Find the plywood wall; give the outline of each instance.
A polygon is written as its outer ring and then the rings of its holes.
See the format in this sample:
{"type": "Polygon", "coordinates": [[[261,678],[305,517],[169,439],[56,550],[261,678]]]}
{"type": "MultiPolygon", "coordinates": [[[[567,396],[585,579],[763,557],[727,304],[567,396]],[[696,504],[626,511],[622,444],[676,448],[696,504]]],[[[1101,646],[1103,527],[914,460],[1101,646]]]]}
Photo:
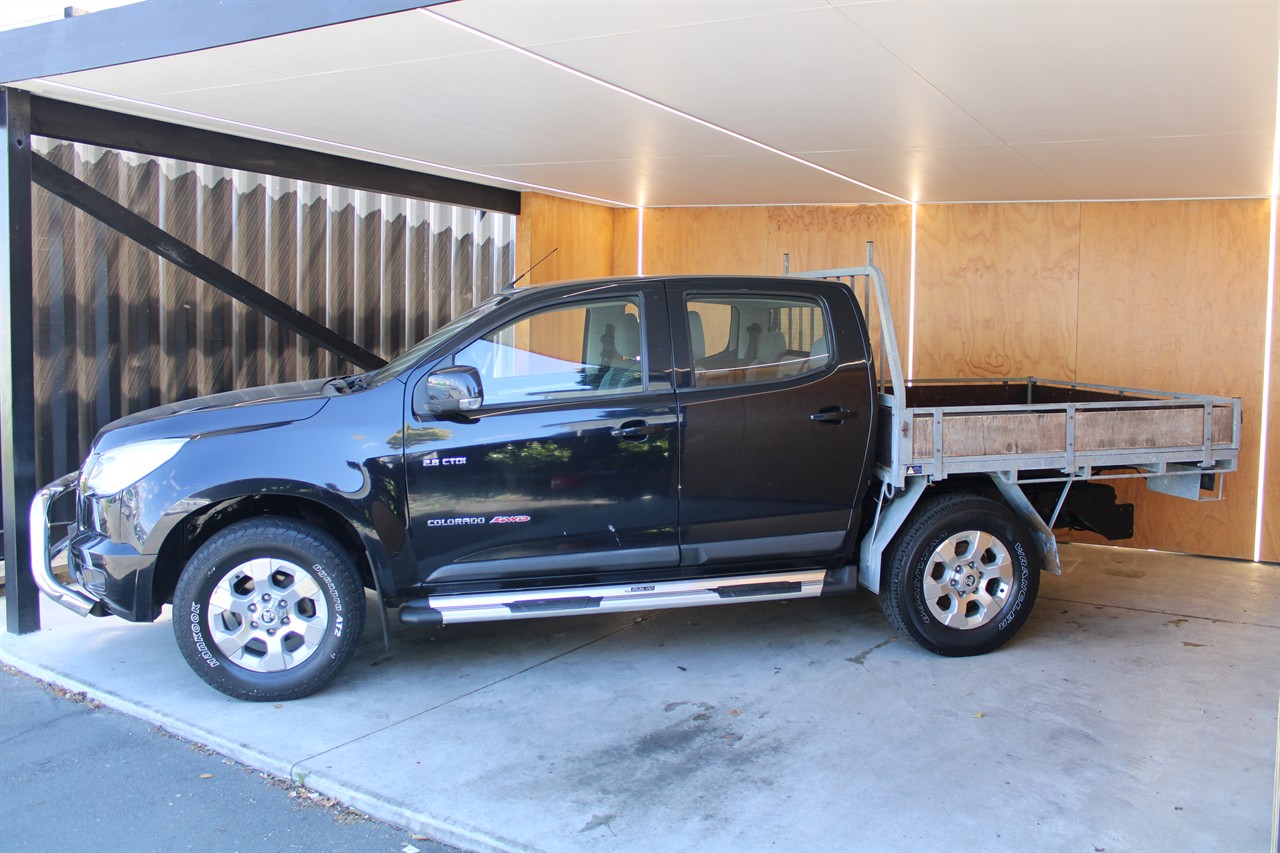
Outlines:
{"type": "MultiPolygon", "coordinates": [[[[914,376],[1037,376],[1243,397],[1246,418],[1240,471],[1228,478],[1226,502],[1197,504],[1152,493],[1139,486],[1124,489],[1122,498],[1139,504],[1133,546],[1245,558],[1252,557],[1256,515],[1270,210],[1267,201],[1231,200],[1162,203],[930,205],[917,207],[914,376]]],[[[794,270],[861,264],[867,239],[876,241],[877,262],[885,269],[902,347],[908,346],[911,216],[908,206],[687,208],[644,210],[642,259],[645,274],[778,274],[786,252],[794,270]]],[[[570,265],[575,272],[545,271],[537,280],[601,274],[631,275],[637,271],[637,211],[592,211],[588,205],[552,200],[525,208],[548,226],[574,235],[584,256],[570,265]]],[[[1274,368],[1263,559],[1280,560],[1280,362],[1274,368]]],[[[551,245],[538,233],[539,247],[551,245]]]]}
{"type": "Polygon", "coordinates": [[[550,252],[556,251],[521,280],[521,284],[542,284],[557,281],[608,276],[613,275],[614,210],[602,206],[534,193],[524,193],[522,197],[516,244],[516,275],[524,273],[550,252]]]}
{"type": "Polygon", "coordinates": [[[1070,204],[921,205],[918,209],[914,377],[992,377],[1035,376],[1076,379],[1077,298],[1080,256],[1080,205],[1070,204]]]}
{"type": "Polygon", "coordinates": [[[783,271],[781,254],[771,258],[768,242],[768,207],[736,207],[732,208],[682,208],[652,209],[644,211],[644,271],[648,275],[715,273],[720,274],[779,274],[783,271]]]}
{"type": "Polygon", "coordinates": [[[1138,505],[1134,541],[1135,546],[1245,558],[1252,556],[1255,533],[1265,322],[1269,211],[1266,201],[1241,200],[1146,203],[1103,203],[1082,205],[1077,366],[1079,378],[1094,382],[1243,397],[1245,416],[1239,473],[1228,477],[1226,501],[1198,504],[1153,493],[1137,486],[1122,493],[1138,505]]]}

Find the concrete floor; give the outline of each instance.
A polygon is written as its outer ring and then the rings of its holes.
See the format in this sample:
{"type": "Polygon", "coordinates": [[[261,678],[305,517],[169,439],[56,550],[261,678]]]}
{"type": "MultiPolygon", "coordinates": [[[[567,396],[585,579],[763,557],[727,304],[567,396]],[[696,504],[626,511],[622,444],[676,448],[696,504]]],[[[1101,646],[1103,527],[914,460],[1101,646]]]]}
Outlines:
{"type": "Polygon", "coordinates": [[[327,799],[240,764],[213,751],[172,736],[143,721],[54,688],[5,666],[0,668],[0,784],[6,804],[0,811],[0,848],[7,853],[43,853],[76,850],[174,853],[220,851],[403,851],[407,844],[424,853],[458,853],[456,848],[423,840],[402,829],[365,818],[327,799]]]}
{"type": "Polygon", "coordinates": [[[52,605],[44,606],[45,631],[0,639],[0,659],[276,774],[295,777],[380,819],[468,848],[571,850],[1266,850],[1272,844],[1280,648],[1280,567],[1077,545],[1064,547],[1067,575],[1045,578],[1036,610],[1018,638],[996,654],[970,659],[937,658],[894,636],[872,596],[422,629],[393,626],[392,654],[386,655],[373,620],[358,657],[329,689],[305,700],[272,706],[233,701],[205,686],[182,662],[166,619],[153,625],[81,619],[52,605]]]}

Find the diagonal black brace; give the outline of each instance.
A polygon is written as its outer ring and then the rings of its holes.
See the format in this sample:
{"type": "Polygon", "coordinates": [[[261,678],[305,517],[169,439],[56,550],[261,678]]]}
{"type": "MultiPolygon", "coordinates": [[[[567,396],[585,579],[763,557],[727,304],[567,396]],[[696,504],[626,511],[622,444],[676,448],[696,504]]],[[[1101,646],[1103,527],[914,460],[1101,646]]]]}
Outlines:
{"type": "Polygon", "coordinates": [[[366,371],[386,365],[386,361],[263,290],[127,208],[121,205],[38,154],[31,152],[32,178],[35,183],[231,297],[251,307],[314,344],[335,354],[366,371]]]}

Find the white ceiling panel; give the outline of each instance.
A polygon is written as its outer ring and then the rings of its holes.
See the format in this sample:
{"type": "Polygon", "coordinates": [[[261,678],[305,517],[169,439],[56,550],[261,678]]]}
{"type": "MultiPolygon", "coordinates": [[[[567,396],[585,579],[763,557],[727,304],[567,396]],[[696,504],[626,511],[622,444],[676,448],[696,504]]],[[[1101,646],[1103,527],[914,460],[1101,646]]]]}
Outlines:
{"type": "Polygon", "coordinates": [[[1247,197],[1256,194],[1259,173],[1269,172],[1275,142],[1269,133],[1205,137],[1174,137],[1162,139],[1127,139],[1021,145],[1013,147],[1023,156],[1051,176],[1067,190],[1068,196],[1081,199],[1170,199],[1174,198],[1247,197]]]}
{"type": "Polygon", "coordinates": [[[538,46],[538,53],[786,151],[899,146],[908,148],[945,142],[957,146],[990,144],[998,141],[976,121],[856,27],[836,9],[829,8],[538,46]]]}
{"type": "Polygon", "coordinates": [[[463,166],[489,162],[538,162],[544,160],[650,158],[676,152],[686,156],[745,153],[747,144],[638,101],[622,98],[576,77],[561,81],[561,73],[516,54],[504,53],[493,56],[469,56],[409,64],[390,77],[381,76],[376,69],[360,69],[329,78],[323,87],[315,87],[312,78],[294,78],[247,86],[174,93],[156,98],[158,104],[270,126],[275,122],[309,125],[317,135],[405,154],[422,145],[435,153],[435,159],[463,166]],[[507,140],[509,144],[494,151],[496,140],[507,140]],[[437,88],[438,79],[457,82],[437,88]]]}
{"type": "Polygon", "coordinates": [[[848,2],[837,0],[463,0],[449,5],[23,84],[33,91],[87,103],[101,102],[124,111],[506,186],[518,183],[625,204],[670,205],[844,203],[893,200],[788,158],[796,156],[897,195],[927,202],[1268,196],[1270,192],[1280,0],[919,0],[915,2],[848,2]]]}
{"type": "Polygon", "coordinates": [[[970,148],[916,149],[887,148],[866,150],[806,153],[806,158],[845,174],[858,174],[872,184],[911,199],[926,199],[937,202],[960,202],[992,197],[1004,201],[1029,200],[1053,200],[1073,197],[1069,191],[1030,160],[1008,147],[997,145],[970,148]]]}
{"type": "Polygon", "coordinates": [[[453,19],[526,46],[586,39],[628,33],[664,30],[700,24],[784,15],[805,10],[831,8],[828,0],[648,0],[642,3],[623,0],[492,0],[476,2],[467,1],[433,8],[453,19]]]}
{"type": "Polygon", "coordinates": [[[849,5],[838,10],[1006,143],[1260,132],[1274,131],[1277,48],[1277,4],[1266,0],[1212,0],[1208,2],[1161,2],[1121,0],[1102,2],[1056,2],[927,0],[923,2],[849,5]]]}
{"type": "Polygon", "coordinates": [[[428,16],[416,10],[397,14],[354,21],[342,25],[319,28],[269,39],[231,45],[211,51],[234,61],[290,77],[332,74],[358,68],[391,67],[400,63],[500,50],[498,46],[456,29],[440,26],[428,16]]]}
{"type": "Polygon", "coordinates": [[[881,203],[885,198],[875,192],[797,164],[779,163],[775,156],[761,153],[740,156],[679,158],[644,161],[610,161],[490,166],[486,170],[514,181],[547,182],[555,186],[575,185],[581,192],[599,197],[630,199],[644,207],[705,206],[708,198],[715,197],[722,205],[755,205],[765,196],[771,204],[824,204],[881,203]],[[750,182],[742,180],[743,175],[752,175],[750,182]]]}
{"type": "Polygon", "coordinates": [[[79,82],[101,91],[115,93],[128,93],[130,98],[153,100],[171,92],[203,88],[214,82],[220,86],[234,86],[276,79],[283,75],[229,60],[218,51],[202,51],[195,53],[159,58],[145,62],[122,64],[80,74],[66,75],[54,79],[73,84],[79,82]]]}

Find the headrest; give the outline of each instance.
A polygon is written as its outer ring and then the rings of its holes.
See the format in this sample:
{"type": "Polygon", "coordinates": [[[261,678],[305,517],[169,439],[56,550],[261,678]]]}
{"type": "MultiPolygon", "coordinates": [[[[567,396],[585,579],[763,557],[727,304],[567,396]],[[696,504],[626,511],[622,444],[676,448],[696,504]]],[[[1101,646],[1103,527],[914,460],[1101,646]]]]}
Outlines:
{"type": "Polygon", "coordinates": [[[757,350],[757,361],[763,363],[772,363],[779,360],[787,348],[787,342],[784,334],[780,331],[772,331],[764,334],[761,338],[757,350]]]}
{"type": "Polygon", "coordinates": [[[639,356],[641,351],[641,339],[639,323],[636,315],[626,314],[621,317],[615,331],[615,349],[620,356],[633,359],[639,356]]]}
{"type": "Polygon", "coordinates": [[[689,311],[688,314],[691,350],[692,350],[692,358],[696,361],[703,359],[706,355],[705,335],[701,315],[696,311],[689,311]]]}

